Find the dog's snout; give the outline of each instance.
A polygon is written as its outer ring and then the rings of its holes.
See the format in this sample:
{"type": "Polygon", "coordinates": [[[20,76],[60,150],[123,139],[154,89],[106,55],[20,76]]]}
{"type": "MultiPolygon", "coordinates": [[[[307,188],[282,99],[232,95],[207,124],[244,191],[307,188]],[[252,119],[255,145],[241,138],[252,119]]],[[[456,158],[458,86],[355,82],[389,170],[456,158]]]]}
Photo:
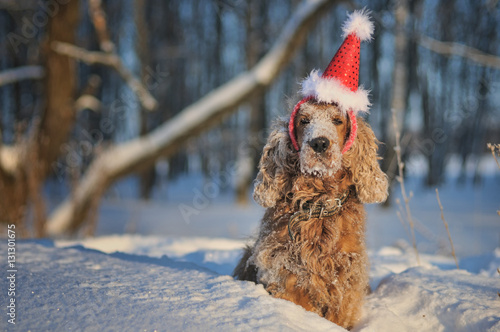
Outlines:
{"type": "Polygon", "coordinates": [[[325,137],[318,137],[309,141],[309,143],[308,143],[315,152],[320,153],[325,152],[328,148],[330,144],[330,141],[325,137]]]}

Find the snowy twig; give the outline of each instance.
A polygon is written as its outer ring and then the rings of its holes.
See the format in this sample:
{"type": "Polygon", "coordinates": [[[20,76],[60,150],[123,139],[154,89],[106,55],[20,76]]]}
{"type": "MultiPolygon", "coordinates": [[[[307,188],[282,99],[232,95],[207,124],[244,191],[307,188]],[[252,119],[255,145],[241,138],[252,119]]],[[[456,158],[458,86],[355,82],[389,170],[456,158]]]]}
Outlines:
{"type": "Polygon", "coordinates": [[[23,149],[21,145],[12,146],[0,145],[0,171],[10,175],[14,175],[18,169],[21,162],[22,156],[21,156],[23,149]]]}
{"type": "Polygon", "coordinates": [[[452,253],[451,251],[451,253],[454,258],[456,265],[457,269],[459,269],[459,266],[458,261],[456,256],[454,247],[451,235],[449,229],[448,224],[445,219],[444,216],[444,212],[443,207],[441,203],[439,194],[438,189],[437,187],[435,190],[438,203],[440,208],[441,214],[441,218],[445,226],[448,236],[451,246],[452,253]]]}
{"type": "Polygon", "coordinates": [[[495,160],[498,167],[500,170],[500,164],[498,160],[496,155],[495,154],[495,150],[499,150],[498,151],[497,153],[500,158],[500,144],[497,144],[487,143],[487,147],[491,150],[492,155],[495,160]]]}
{"type": "MultiPolygon", "coordinates": [[[[497,272],[500,276],[500,268],[497,268],[497,272]]],[[[498,296],[500,297],[500,292],[497,291],[498,296]]]]}
{"type": "MultiPolygon", "coordinates": [[[[500,164],[498,160],[496,155],[495,154],[495,150],[499,150],[497,152],[497,154],[500,158],[500,144],[497,144],[487,143],[487,147],[491,150],[492,155],[495,160],[498,167],[500,170],[500,164]]],[[[497,210],[497,213],[500,217],[500,210],[497,210]]]]}
{"type": "Polygon", "coordinates": [[[402,160],[402,157],[400,141],[400,133],[397,122],[396,116],[396,112],[392,109],[392,117],[396,143],[395,150],[397,158],[399,175],[397,176],[397,180],[400,184],[402,194],[405,205],[406,216],[409,223],[412,239],[413,248],[414,248],[417,260],[417,264],[420,265],[420,260],[416,242],[414,227],[413,219],[411,213],[409,202],[413,195],[411,191],[408,197],[406,193],[404,178],[404,164],[402,160]]]}
{"type": "Polygon", "coordinates": [[[89,109],[97,113],[101,110],[101,101],[97,98],[94,96],[87,94],[85,94],[81,96],[75,101],[75,105],[78,112],[83,110],[85,109],[89,109]]]}
{"type": "Polygon", "coordinates": [[[398,116],[402,126],[405,111],[407,108],[407,102],[406,98],[408,87],[407,80],[408,72],[406,62],[408,50],[408,39],[404,30],[408,16],[409,10],[409,4],[407,0],[396,1],[394,8],[394,16],[396,20],[395,29],[395,49],[393,79],[393,86],[391,107],[393,126],[393,138],[395,142],[394,150],[397,158],[398,171],[399,175],[396,178],[400,185],[405,207],[405,214],[410,226],[411,238],[418,265],[420,265],[420,259],[416,244],[414,225],[410,209],[409,202],[412,196],[411,192],[407,196],[404,181],[404,164],[402,160],[401,135],[398,123],[398,116]]]}
{"type": "MultiPolygon", "coordinates": [[[[448,57],[457,56],[472,61],[481,66],[500,69],[500,57],[496,55],[486,53],[476,48],[455,42],[445,42],[437,40],[425,35],[415,33],[413,39],[421,46],[435,53],[448,57]]],[[[385,30],[390,31],[394,30],[393,25],[386,23],[387,20],[384,20],[383,16],[378,13],[372,13],[371,15],[380,27],[385,30]]]]}
{"type": "Polygon", "coordinates": [[[113,68],[117,71],[127,84],[137,96],[142,105],[146,110],[151,111],[155,110],[158,106],[158,103],[148,90],[124,65],[120,57],[113,53],[107,53],[100,51],[90,51],[67,43],[59,42],[54,42],[52,45],[52,49],[57,52],[68,56],[89,64],[102,64],[113,68]]]}
{"type": "Polygon", "coordinates": [[[96,64],[100,64],[111,67],[115,68],[120,65],[121,59],[117,55],[113,54],[106,53],[101,51],[89,51],[71,44],[60,42],[53,42],[52,49],[58,53],[72,57],[85,63],[91,65],[96,64]]]}
{"type": "Polygon", "coordinates": [[[459,43],[451,42],[443,42],[424,35],[417,36],[417,40],[419,45],[439,54],[450,57],[451,56],[458,56],[472,61],[483,66],[493,68],[500,69],[500,57],[485,53],[477,49],[459,43]]]}
{"type": "Polygon", "coordinates": [[[113,53],[115,49],[114,43],[110,40],[105,13],[102,7],[101,0],[89,0],[89,12],[99,40],[101,50],[107,53],[113,53]]]}
{"type": "Polygon", "coordinates": [[[23,66],[21,67],[5,70],[0,73],[0,86],[2,86],[21,81],[26,80],[37,80],[43,78],[45,74],[45,70],[40,66],[23,66]]]}

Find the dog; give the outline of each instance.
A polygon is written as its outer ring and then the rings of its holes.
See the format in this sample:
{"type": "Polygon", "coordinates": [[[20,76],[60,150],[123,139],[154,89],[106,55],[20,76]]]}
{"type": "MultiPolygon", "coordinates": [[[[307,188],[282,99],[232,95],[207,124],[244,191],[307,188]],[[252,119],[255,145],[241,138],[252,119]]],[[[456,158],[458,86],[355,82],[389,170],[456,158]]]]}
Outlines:
{"type": "Polygon", "coordinates": [[[233,274],[235,278],[261,284],[274,297],[291,301],[349,330],[359,320],[364,297],[369,290],[368,262],[365,244],[365,218],[364,203],[379,203],[386,200],[388,193],[388,178],[380,169],[377,155],[378,141],[369,125],[360,116],[352,120],[349,115],[334,103],[324,103],[311,99],[301,104],[292,120],[298,151],[294,148],[289,133],[289,119],[281,119],[276,122],[262,153],[254,191],[254,200],[267,209],[261,223],[257,239],[253,245],[247,247],[233,274]],[[344,148],[353,129],[358,130],[351,147],[344,153],[344,148]]]}

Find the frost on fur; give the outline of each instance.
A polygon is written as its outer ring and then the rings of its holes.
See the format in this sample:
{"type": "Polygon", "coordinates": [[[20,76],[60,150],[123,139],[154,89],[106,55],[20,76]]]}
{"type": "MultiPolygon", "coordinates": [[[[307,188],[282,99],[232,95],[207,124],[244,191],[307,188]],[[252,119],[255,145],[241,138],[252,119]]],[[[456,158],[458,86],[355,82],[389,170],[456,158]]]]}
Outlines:
{"type": "Polygon", "coordinates": [[[357,10],[350,14],[348,14],[348,18],[342,27],[343,32],[342,37],[345,38],[349,35],[353,33],[362,41],[371,40],[374,27],[373,22],[371,21],[369,16],[370,12],[365,9],[357,10]]]}
{"type": "MultiPolygon", "coordinates": [[[[303,174],[309,174],[318,177],[331,177],[341,168],[341,159],[342,155],[338,143],[342,138],[337,137],[335,127],[330,119],[331,115],[327,112],[323,113],[323,112],[316,111],[312,107],[314,116],[311,121],[310,125],[306,129],[300,143],[302,147],[300,154],[300,169],[303,174]],[[308,142],[317,137],[326,137],[331,143],[328,152],[328,157],[326,158],[319,156],[308,146],[308,142]]],[[[312,108],[308,105],[305,105],[305,109],[312,108]]]]}
{"type": "Polygon", "coordinates": [[[293,152],[288,132],[288,119],[282,118],[276,122],[264,148],[259,165],[259,172],[255,181],[255,185],[253,197],[257,203],[264,207],[273,207],[278,199],[282,197],[282,191],[286,184],[288,171],[286,167],[281,167],[287,162],[292,163],[288,168],[293,168],[293,162],[289,161],[297,158],[293,152]]]}

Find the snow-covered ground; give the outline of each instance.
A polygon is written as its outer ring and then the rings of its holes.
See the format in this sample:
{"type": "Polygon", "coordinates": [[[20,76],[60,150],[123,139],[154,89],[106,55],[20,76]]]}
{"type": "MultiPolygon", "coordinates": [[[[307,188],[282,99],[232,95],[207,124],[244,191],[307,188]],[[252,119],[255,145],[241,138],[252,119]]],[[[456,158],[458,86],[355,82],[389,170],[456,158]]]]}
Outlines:
{"type": "MultiPolygon", "coordinates": [[[[3,277],[0,283],[4,312],[0,321],[0,330],[39,331],[288,331],[339,331],[343,329],[289,302],[271,298],[260,285],[233,280],[230,275],[239,258],[242,248],[255,231],[263,210],[252,203],[248,208],[233,207],[229,195],[215,190],[210,181],[180,181],[156,195],[158,199],[152,203],[108,197],[101,208],[97,237],[72,240],[16,240],[16,326],[8,323],[6,294],[11,282],[3,277]],[[160,195],[167,195],[170,203],[157,203],[160,195]]],[[[424,189],[417,179],[407,181],[414,194],[410,203],[416,223],[417,242],[421,261],[419,267],[405,227],[396,216],[397,205],[387,210],[373,205],[368,207],[368,240],[372,294],[367,297],[362,319],[354,331],[500,331],[500,275],[496,272],[500,264],[500,218],[495,211],[500,209],[500,177],[489,173],[480,186],[459,185],[452,180],[440,188],[440,195],[459,260],[460,270],[456,269],[433,190],[424,189]]],[[[7,240],[0,239],[0,252],[7,256],[7,240]]],[[[116,187],[116,191],[123,193],[124,188],[116,187]]]]}
{"type": "MultiPolygon", "coordinates": [[[[228,274],[236,263],[243,241],[212,238],[185,238],[131,235],[106,236],[80,241],[85,247],[66,241],[32,240],[18,241],[16,246],[17,262],[16,291],[17,317],[15,326],[9,324],[5,315],[0,323],[1,330],[36,331],[306,331],[339,331],[343,329],[287,301],[275,299],[268,295],[262,286],[247,282],[235,281],[228,274]]],[[[373,293],[368,296],[364,310],[364,317],[354,331],[500,331],[500,300],[496,292],[500,290],[500,277],[496,276],[496,267],[500,265],[500,250],[476,258],[477,265],[469,271],[454,269],[454,263],[450,258],[424,254],[421,258],[421,267],[415,267],[415,259],[411,249],[385,247],[370,254],[373,293]],[[479,264],[486,268],[478,269],[479,264]]],[[[4,294],[9,286],[5,277],[0,284],[4,294]]],[[[6,253],[7,245],[3,240],[0,250],[6,253]]]]}

